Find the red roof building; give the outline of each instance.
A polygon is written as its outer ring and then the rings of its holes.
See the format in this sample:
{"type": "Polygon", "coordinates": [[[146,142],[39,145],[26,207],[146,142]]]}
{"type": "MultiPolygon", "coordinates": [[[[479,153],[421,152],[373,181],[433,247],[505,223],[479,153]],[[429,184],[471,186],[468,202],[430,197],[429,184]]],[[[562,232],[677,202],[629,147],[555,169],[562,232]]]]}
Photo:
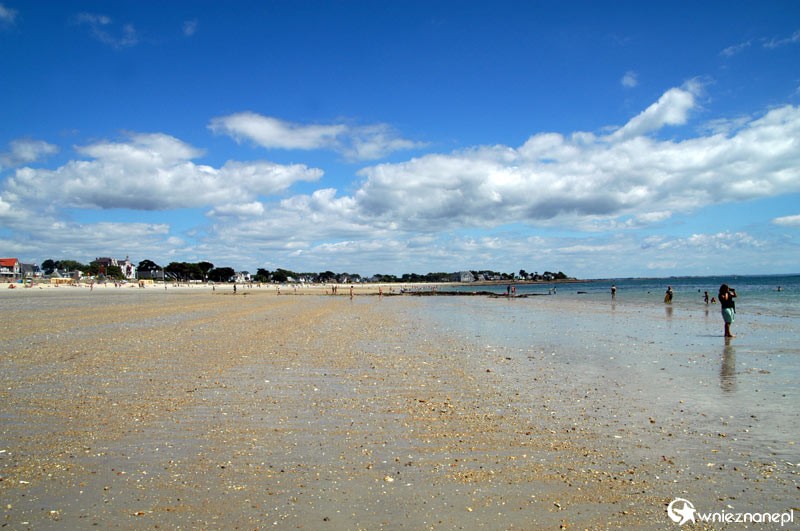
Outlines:
{"type": "Polygon", "coordinates": [[[0,277],[4,280],[14,280],[21,277],[20,263],[18,259],[14,258],[0,258],[0,277]]]}

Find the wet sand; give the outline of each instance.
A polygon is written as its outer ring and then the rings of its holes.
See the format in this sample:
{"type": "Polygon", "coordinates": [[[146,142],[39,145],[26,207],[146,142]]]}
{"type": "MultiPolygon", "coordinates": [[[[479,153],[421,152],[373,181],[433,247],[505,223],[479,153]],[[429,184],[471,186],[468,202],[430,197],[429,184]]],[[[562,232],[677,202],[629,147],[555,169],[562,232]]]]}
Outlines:
{"type": "MultiPolygon", "coordinates": [[[[0,295],[6,322],[0,334],[0,493],[4,526],[14,529],[117,527],[121,528],[488,529],[667,527],[666,504],[689,491],[715,501],[728,480],[781,504],[771,510],[789,510],[791,479],[745,466],[736,470],[693,470],[660,449],[621,447],[616,426],[608,421],[599,401],[579,416],[576,402],[591,403],[586,389],[555,385],[561,376],[545,353],[516,357],[501,352],[474,356],[475,344],[464,338],[432,334],[415,309],[428,298],[346,296],[279,296],[268,292],[113,290],[62,288],[0,295]],[[523,364],[537,375],[527,389],[509,385],[523,364]]],[[[659,437],[672,438],[669,427],[659,426],[659,437]]]]}

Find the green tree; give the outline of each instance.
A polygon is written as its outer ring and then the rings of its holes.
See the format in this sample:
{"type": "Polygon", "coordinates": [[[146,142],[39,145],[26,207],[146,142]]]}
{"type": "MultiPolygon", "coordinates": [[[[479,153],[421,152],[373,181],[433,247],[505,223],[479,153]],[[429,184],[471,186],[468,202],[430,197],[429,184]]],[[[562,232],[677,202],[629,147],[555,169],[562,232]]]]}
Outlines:
{"type": "Polygon", "coordinates": [[[337,276],[334,272],[330,271],[326,271],[321,273],[320,273],[318,277],[320,282],[325,283],[330,282],[334,282],[337,280],[337,276]]]}
{"type": "Polygon", "coordinates": [[[187,271],[186,264],[182,262],[172,262],[165,267],[164,266],[164,271],[173,275],[179,280],[187,280],[187,271]]]}
{"type": "Polygon", "coordinates": [[[137,266],[137,270],[140,271],[152,272],[161,270],[161,266],[154,262],[148,259],[146,259],[139,262],[137,266]]]}
{"type": "Polygon", "coordinates": [[[293,278],[297,276],[295,272],[279,268],[274,272],[273,271],[272,277],[273,281],[278,282],[288,282],[289,278],[293,278]]]}
{"type": "Polygon", "coordinates": [[[55,261],[51,259],[47,259],[43,261],[40,267],[44,274],[50,275],[57,268],[55,261]]]}
{"type": "Polygon", "coordinates": [[[174,275],[177,279],[182,281],[195,280],[203,280],[204,276],[203,271],[197,263],[179,262],[173,262],[164,268],[165,271],[174,275]]]}
{"type": "Polygon", "coordinates": [[[200,261],[197,265],[200,270],[204,280],[208,278],[208,272],[214,268],[214,264],[210,262],[204,261],[200,261]]]}
{"type": "Polygon", "coordinates": [[[115,280],[126,280],[122,269],[120,266],[115,266],[111,265],[106,267],[105,276],[108,278],[115,280]]]}
{"type": "Polygon", "coordinates": [[[186,268],[187,280],[204,280],[204,275],[202,270],[198,263],[184,263],[186,268]]]}
{"type": "Polygon", "coordinates": [[[228,267],[221,267],[212,269],[208,273],[208,280],[215,282],[229,282],[231,278],[235,275],[235,269],[228,267]]]}
{"type": "Polygon", "coordinates": [[[58,262],[57,263],[57,267],[60,269],[71,272],[76,271],[87,272],[89,267],[77,261],[71,260],[63,260],[58,262]]]}

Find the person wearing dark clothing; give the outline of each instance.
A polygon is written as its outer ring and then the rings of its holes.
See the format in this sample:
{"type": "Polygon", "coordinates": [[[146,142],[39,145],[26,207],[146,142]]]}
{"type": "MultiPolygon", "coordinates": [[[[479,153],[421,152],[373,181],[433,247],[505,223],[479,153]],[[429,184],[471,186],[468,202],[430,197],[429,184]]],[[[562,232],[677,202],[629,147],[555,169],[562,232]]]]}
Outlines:
{"type": "Polygon", "coordinates": [[[735,303],[734,299],[737,295],[735,289],[730,288],[727,284],[722,284],[720,287],[718,297],[721,307],[721,311],[724,322],[724,337],[729,338],[735,337],[731,332],[730,327],[734,321],[735,313],[735,303]]]}

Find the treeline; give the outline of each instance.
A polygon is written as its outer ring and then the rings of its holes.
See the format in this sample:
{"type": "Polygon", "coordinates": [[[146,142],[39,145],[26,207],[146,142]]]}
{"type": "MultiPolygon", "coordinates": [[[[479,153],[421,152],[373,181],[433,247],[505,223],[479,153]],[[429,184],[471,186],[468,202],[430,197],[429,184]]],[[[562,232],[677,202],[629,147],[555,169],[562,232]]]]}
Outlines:
{"type": "Polygon", "coordinates": [[[232,267],[215,267],[211,262],[200,262],[196,263],[184,262],[173,262],[163,267],[149,260],[144,260],[136,266],[141,275],[142,271],[153,278],[161,278],[161,271],[169,279],[174,279],[179,281],[244,282],[281,283],[293,281],[301,281],[317,283],[352,282],[361,282],[365,280],[358,274],[326,272],[318,273],[300,273],[285,269],[279,268],[273,271],[262,268],[257,269],[255,275],[247,271],[236,272],[232,267]]]}
{"type": "MultiPolygon", "coordinates": [[[[193,262],[172,262],[163,266],[147,258],[137,264],[138,278],[150,278],[160,280],[173,280],[181,282],[231,282],[235,281],[246,282],[279,283],[298,281],[317,283],[350,283],[369,282],[392,283],[439,283],[462,280],[463,272],[431,272],[426,274],[408,273],[399,276],[388,274],[376,274],[366,279],[358,274],[329,272],[299,272],[278,268],[273,271],[262,268],[257,269],[255,274],[246,271],[238,272],[230,267],[218,267],[209,261],[193,262]]],[[[57,260],[49,259],[44,261],[40,267],[44,274],[51,275],[55,271],[68,274],[78,271],[85,275],[100,276],[116,280],[124,280],[125,276],[121,267],[93,262],[85,264],[72,260],[57,260]]],[[[541,281],[564,280],[570,278],[562,272],[527,273],[524,269],[516,273],[507,273],[488,270],[469,271],[472,280],[504,281],[525,280],[541,281]]]]}
{"type": "Polygon", "coordinates": [[[423,275],[414,273],[406,273],[399,277],[393,275],[375,274],[372,280],[376,282],[385,283],[404,283],[425,282],[429,283],[448,282],[453,280],[455,273],[434,272],[423,275]]]}
{"type": "Polygon", "coordinates": [[[40,270],[46,275],[51,275],[56,271],[66,274],[71,274],[79,271],[82,275],[97,276],[103,275],[108,278],[121,280],[125,278],[122,268],[118,266],[107,266],[94,261],[89,264],[84,264],[74,260],[56,260],[48,259],[41,263],[40,270]]]}

